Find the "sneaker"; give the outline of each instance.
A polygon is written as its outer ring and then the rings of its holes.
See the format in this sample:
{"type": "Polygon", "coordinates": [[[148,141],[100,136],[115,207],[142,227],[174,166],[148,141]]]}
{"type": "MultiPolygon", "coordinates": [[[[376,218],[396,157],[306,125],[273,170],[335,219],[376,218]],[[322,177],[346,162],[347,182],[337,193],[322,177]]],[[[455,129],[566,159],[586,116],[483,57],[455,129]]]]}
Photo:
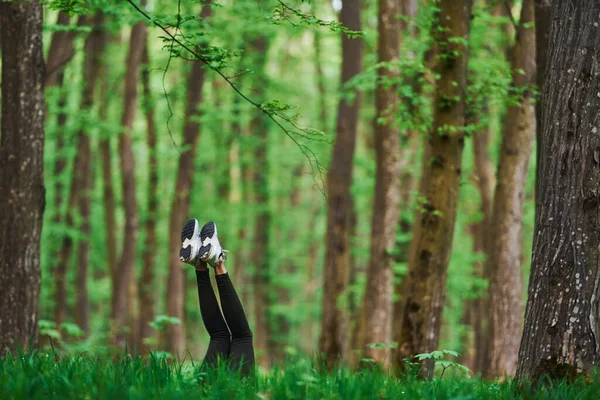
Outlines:
{"type": "Polygon", "coordinates": [[[199,222],[195,219],[190,219],[185,225],[182,231],[181,236],[182,246],[180,250],[180,261],[196,266],[204,262],[200,259],[200,250],[202,246],[199,222]]]}
{"type": "Polygon", "coordinates": [[[217,228],[215,223],[211,221],[205,224],[200,233],[201,245],[199,252],[201,260],[210,264],[213,268],[218,266],[220,257],[226,258],[225,252],[228,250],[223,250],[219,242],[217,234],[217,228]]]}

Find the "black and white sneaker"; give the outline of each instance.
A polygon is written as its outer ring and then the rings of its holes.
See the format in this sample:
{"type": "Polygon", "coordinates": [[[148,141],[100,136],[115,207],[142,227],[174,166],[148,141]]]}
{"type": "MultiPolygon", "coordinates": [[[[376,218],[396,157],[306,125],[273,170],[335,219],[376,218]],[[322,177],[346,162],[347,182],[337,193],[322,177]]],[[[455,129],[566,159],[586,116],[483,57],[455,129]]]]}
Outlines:
{"type": "Polygon", "coordinates": [[[225,253],[228,250],[223,250],[219,242],[217,232],[217,228],[215,223],[211,221],[205,224],[202,228],[200,235],[201,245],[199,252],[201,260],[210,264],[213,268],[218,266],[221,255],[225,261],[226,257],[225,253]]]}
{"type": "Polygon", "coordinates": [[[195,219],[190,219],[185,225],[182,231],[181,236],[182,246],[180,250],[180,261],[196,266],[197,266],[203,262],[200,257],[200,250],[202,246],[199,222],[195,219]]]}

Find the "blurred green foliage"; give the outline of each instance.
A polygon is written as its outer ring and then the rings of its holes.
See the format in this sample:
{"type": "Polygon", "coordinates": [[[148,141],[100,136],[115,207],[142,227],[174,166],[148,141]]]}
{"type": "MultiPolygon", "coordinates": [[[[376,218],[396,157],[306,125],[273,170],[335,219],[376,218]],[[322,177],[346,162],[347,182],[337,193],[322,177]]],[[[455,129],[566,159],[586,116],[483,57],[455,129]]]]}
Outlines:
{"type": "MultiPolygon", "coordinates": [[[[364,0],[362,39],[365,43],[364,72],[340,89],[340,26],[323,24],[338,18],[330,2],[286,2],[294,11],[285,10],[279,1],[227,0],[216,2],[210,21],[199,20],[201,3],[190,0],[176,2],[148,1],[147,12],[190,44],[209,42],[219,68],[250,98],[264,79],[253,68],[255,60],[246,39],[258,33],[268,37],[265,96],[253,100],[272,113],[292,113],[294,123],[311,129],[301,141],[324,167],[329,163],[338,101],[357,89],[363,93],[352,189],[357,215],[356,233],[352,240],[352,254],[359,274],[349,292],[361,298],[370,248],[370,228],[375,177],[375,159],[372,145],[376,59],[376,1],[364,0]],[[317,65],[323,72],[324,93],[319,91],[317,65]],[[320,41],[321,58],[315,57],[315,38],[320,41]],[[321,104],[327,105],[323,121],[321,104]]],[[[269,264],[273,293],[285,291],[290,301],[275,304],[270,313],[272,325],[282,316],[289,325],[289,333],[278,341],[308,354],[315,350],[319,331],[326,209],[318,170],[313,169],[299,147],[274,124],[268,122],[268,188],[256,188],[242,177],[245,170],[254,166],[253,153],[258,141],[247,125],[259,111],[238,96],[216,73],[208,72],[198,119],[201,131],[194,171],[190,217],[217,222],[223,246],[231,251],[228,263],[232,276],[252,277],[256,270],[251,260],[254,216],[263,206],[272,211],[269,264]],[[240,199],[240,191],[248,191],[250,200],[257,190],[269,190],[269,204],[257,204],[240,199]],[[228,165],[232,149],[227,143],[239,150],[239,159],[232,166],[239,169],[243,180],[232,183],[228,165]],[[233,183],[229,198],[219,198],[218,186],[233,183]],[[290,206],[293,192],[299,192],[299,205],[290,206]],[[313,266],[308,249],[317,248],[313,266]],[[312,280],[307,273],[314,268],[312,280]]],[[[74,135],[81,126],[91,138],[93,150],[101,138],[111,138],[117,223],[120,228],[124,223],[116,138],[121,130],[119,122],[123,106],[123,83],[130,25],[143,19],[126,1],[56,1],[46,10],[44,44],[49,45],[58,9],[73,8],[74,13],[103,10],[113,37],[105,59],[109,67],[102,79],[108,88],[107,120],[98,118],[98,102],[90,113],[79,112],[85,32],[76,33],[74,58],[65,68],[65,86],[47,90],[48,116],[46,126],[45,175],[48,202],[44,218],[42,246],[42,334],[58,339],[59,330],[52,325],[54,256],[65,234],[76,241],[89,240],[91,248],[88,286],[91,309],[91,334],[85,341],[91,346],[103,346],[108,333],[111,284],[108,272],[100,158],[94,149],[92,159],[94,175],[90,237],[80,237],[77,218],[73,229],[53,219],[66,211],[66,201],[56,208],[57,184],[63,182],[63,199],[68,192],[76,148],[74,135]],[[65,171],[57,177],[54,165],[59,158],[68,162],[65,171]],[[68,115],[66,125],[59,128],[56,117],[60,111],[68,115]],[[58,137],[64,138],[65,146],[58,152],[58,137]],[[60,107],[59,97],[66,96],[66,103],[60,107]]],[[[133,131],[140,227],[148,217],[146,129],[142,105],[149,104],[155,109],[158,135],[157,152],[159,166],[156,265],[137,265],[137,276],[146,267],[156,270],[157,315],[164,314],[168,265],[168,220],[174,192],[178,156],[183,152],[181,135],[186,93],[185,78],[191,65],[181,48],[175,48],[158,28],[148,25],[152,98],[139,104],[133,131]]],[[[181,365],[169,366],[152,359],[152,369],[139,375],[134,382],[108,376],[120,368],[142,369],[141,360],[121,360],[113,365],[78,357],[62,360],[52,373],[40,354],[28,358],[30,366],[9,364],[38,379],[37,384],[14,383],[15,393],[39,392],[36,385],[50,393],[73,390],[87,381],[104,398],[126,391],[133,397],[146,396],[146,379],[162,383],[165,392],[176,398],[175,388],[193,391],[230,391],[244,398],[246,387],[233,388],[220,379],[216,385],[200,388],[185,385],[196,376],[181,365]],[[66,374],[72,367],[81,381],[55,382],[68,388],[51,388],[44,374],[66,374]],[[110,383],[100,385],[100,377],[110,383]]],[[[471,29],[469,68],[469,112],[478,114],[478,124],[465,127],[471,136],[490,126],[492,134],[491,159],[497,161],[503,113],[510,100],[510,70],[504,54],[507,44],[502,29],[510,20],[492,16],[491,9],[476,2],[471,29]]],[[[474,183],[473,149],[468,139],[464,153],[459,207],[449,271],[447,296],[440,347],[465,351],[464,302],[484,294],[487,281],[473,276],[474,264],[483,258],[474,252],[468,226],[481,220],[479,194],[474,183]]],[[[301,379],[314,373],[309,365],[294,364],[284,376],[276,371],[261,381],[267,393],[296,395],[299,388],[316,395],[375,393],[374,386],[390,397],[412,392],[417,398],[430,396],[440,390],[449,393],[482,393],[508,397],[516,389],[510,385],[487,385],[475,380],[426,388],[418,384],[409,387],[380,375],[351,375],[347,370],[330,377],[315,375],[315,381],[301,379]]],[[[434,86],[424,76],[429,71],[424,57],[431,43],[432,7],[421,6],[415,19],[406,19],[398,86],[399,110],[393,117],[403,136],[409,129],[425,136],[431,123],[431,94],[434,86]],[[411,84],[416,78],[419,90],[411,84]]],[[[209,342],[198,311],[192,267],[186,270],[186,331],[190,353],[199,358],[209,342]]],[[[524,277],[528,274],[533,225],[533,164],[527,185],[523,250],[524,277]]],[[[252,320],[252,287],[248,284],[236,287],[252,320]]],[[[68,307],[74,307],[75,258],[68,273],[68,307]]],[[[411,204],[403,206],[402,219],[411,222],[418,203],[415,195],[411,204]]],[[[420,151],[405,168],[418,178],[421,159],[420,151]]],[[[143,229],[136,250],[139,259],[147,250],[143,229]]],[[[398,243],[407,243],[411,236],[399,231],[398,243]]],[[[398,280],[406,270],[406,263],[397,264],[398,280]]],[[[107,233],[121,238],[122,229],[107,233]]]]}

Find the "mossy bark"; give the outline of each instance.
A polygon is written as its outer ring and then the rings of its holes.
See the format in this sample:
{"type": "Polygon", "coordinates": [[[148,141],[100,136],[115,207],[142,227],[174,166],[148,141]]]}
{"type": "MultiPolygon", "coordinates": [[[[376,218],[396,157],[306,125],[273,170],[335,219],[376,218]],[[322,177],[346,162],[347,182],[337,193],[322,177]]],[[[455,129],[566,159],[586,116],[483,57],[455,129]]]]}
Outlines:
{"type": "MultiPolygon", "coordinates": [[[[434,36],[436,40],[436,71],[438,78],[434,100],[434,119],[433,126],[427,137],[422,174],[419,187],[420,195],[419,209],[413,227],[413,237],[410,250],[409,269],[406,280],[402,318],[402,328],[399,334],[398,362],[401,362],[404,357],[437,350],[446,288],[446,280],[456,216],[464,141],[465,101],[467,74],[468,44],[472,2],[468,1],[441,0],[437,4],[439,11],[434,22],[434,36]]],[[[430,378],[434,372],[431,363],[424,363],[421,374],[426,378],[430,378]]]]}

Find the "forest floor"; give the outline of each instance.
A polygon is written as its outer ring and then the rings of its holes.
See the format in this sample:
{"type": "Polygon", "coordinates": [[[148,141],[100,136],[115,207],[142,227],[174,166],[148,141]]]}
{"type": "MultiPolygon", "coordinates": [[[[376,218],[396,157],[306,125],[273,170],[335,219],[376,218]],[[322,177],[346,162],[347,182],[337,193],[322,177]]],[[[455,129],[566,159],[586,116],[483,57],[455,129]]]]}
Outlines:
{"type": "Polygon", "coordinates": [[[581,381],[570,384],[560,383],[534,388],[527,385],[518,386],[510,381],[501,383],[466,377],[459,378],[450,374],[442,378],[427,382],[408,377],[396,378],[379,371],[353,371],[345,369],[326,374],[320,372],[309,359],[298,359],[259,375],[256,379],[242,378],[223,369],[210,373],[202,372],[198,362],[170,362],[164,357],[157,356],[136,357],[124,356],[113,358],[90,355],[73,355],[56,357],[52,354],[34,353],[15,357],[9,356],[4,360],[0,359],[0,399],[108,399],[112,400],[131,399],[292,399],[496,399],[600,399],[600,379],[581,381]]]}

